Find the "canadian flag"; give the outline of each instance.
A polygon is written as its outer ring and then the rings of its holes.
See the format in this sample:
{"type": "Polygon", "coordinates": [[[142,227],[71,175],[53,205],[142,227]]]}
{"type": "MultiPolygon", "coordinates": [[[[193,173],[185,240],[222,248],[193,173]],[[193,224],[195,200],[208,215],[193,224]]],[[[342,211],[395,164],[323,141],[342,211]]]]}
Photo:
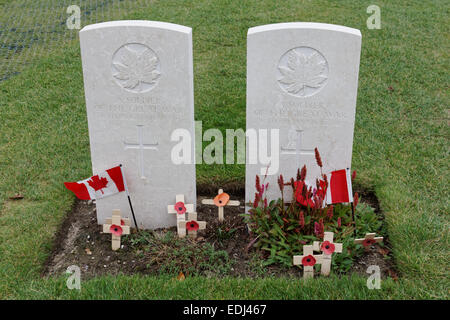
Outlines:
{"type": "Polygon", "coordinates": [[[87,179],[77,182],[65,182],[64,184],[66,188],[72,191],[78,198],[82,200],[86,200],[97,199],[112,195],[116,193],[121,192],[126,190],[126,186],[121,165],[117,166],[103,172],[93,176],[87,179]]]}
{"type": "Polygon", "coordinates": [[[334,171],[327,175],[328,181],[328,186],[327,190],[326,199],[327,204],[346,203],[353,202],[353,196],[351,180],[350,169],[343,169],[341,170],[334,171]]]}

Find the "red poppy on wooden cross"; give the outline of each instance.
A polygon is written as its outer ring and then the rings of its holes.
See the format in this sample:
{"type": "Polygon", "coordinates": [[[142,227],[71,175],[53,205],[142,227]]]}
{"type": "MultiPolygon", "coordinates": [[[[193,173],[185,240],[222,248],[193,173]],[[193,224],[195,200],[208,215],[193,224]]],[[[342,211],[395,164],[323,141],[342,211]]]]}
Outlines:
{"type": "Polygon", "coordinates": [[[188,213],[188,216],[186,221],[180,220],[177,224],[179,230],[183,230],[184,228],[183,236],[180,235],[180,237],[184,237],[186,234],[186,229],[188,234],[191,238],[196,238],[197,236],[197,231],[206,229],[206,221],[198,221],[197,218],[197,213],[195,212],[191,212],[193,213],[188,213]]]}
{"type": "Polygon", "coordinates": [[[376,237],[376,233],[366,233],[365,237],[360,239],[355,239],[354,242],[356,244],[362,244],[366,250],[368,250],[372,244],[379,243],[383,241],[383,237],[376,237]]]}
{"type": "Polygon", "coordinates": [[[293,259],[293,264],[296,265],[303,265],[303,278],[305,279],[314,277],[314,265],[317,264],[322,264],[323,260],[323,256],[322,254],[318,255],[314,255],[313,252],[313,246],[311,245],[304,245],[303,248],[303,255],[299,256],[294,256],[293,259]]]}
{"type": "Polygon", "coordinates": [[[105,224],[103,224],[103,233],[112,233],[112,250],[116,251],[120,248],[121,244],[121,236],[130,234],[130,219],[126,218],[121,218],[121,213],[119,209],[115,209],[112,214],[112,218],[107,218],[105,224]]]}
{"type": "Polygon", "coordinates": [[[323,242],[315,241],[313,243],[313,251],[322,251],[323,255],[323,259],[321,267],[321,274],[327,277],[330,273],[332,256],[333,253],[342,253],[342,243],[333,243],[334,233],[332,232],[324,232],[323,242]]]}
{"type": "Polygon", "coordinates": [[[177,231],[180,238],[185,237],[186,233],[186,228],[179,228],[179,222],[182,221],[186,221],[186,213],[193,213],[194,211],[194,204],[185,204],[185,200],[184,195],[180,194],[176,196],[175,205],[168,205],[168,213],[171,214],[176,214],[177,220],[177,231]]]}
{"type": "Polygon", "coordinates": [[[241,202],[234,200],[230,200],[230,196],[226,193],[223,192],[223,188],[218,190],[218,195],[213,199],[204,199],[202,200],[202,204],[210,205],[214,205],[218,207],[218,215],[219,221],[223,221],[224,219],[224,207],[227,206],[239,206],[241,202]]]}

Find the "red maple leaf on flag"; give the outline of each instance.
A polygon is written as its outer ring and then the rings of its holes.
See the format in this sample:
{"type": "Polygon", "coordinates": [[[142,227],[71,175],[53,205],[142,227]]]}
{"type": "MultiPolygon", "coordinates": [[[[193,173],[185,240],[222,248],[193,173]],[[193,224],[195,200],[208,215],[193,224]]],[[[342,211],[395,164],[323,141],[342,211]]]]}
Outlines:
{"type": "Polygon", "coordinates": [[[90,186],[96,191],[100,190],[102,193],[103,195],[103,191],[101,189],[105,188],[107,186],[108,182],[107,178],[104,177],[100,178],[99,177],[97,174],[96,176],[94,176],[89,180],[87,181],[90,186]]]}

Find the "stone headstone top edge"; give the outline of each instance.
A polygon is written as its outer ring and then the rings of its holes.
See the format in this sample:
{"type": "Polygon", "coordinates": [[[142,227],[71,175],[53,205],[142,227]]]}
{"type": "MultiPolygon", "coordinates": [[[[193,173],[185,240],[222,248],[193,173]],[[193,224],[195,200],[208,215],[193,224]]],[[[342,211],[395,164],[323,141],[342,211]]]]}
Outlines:
{"type": "Polygon", "coordinates": [[[167,30],[175,31],[188,34],[192,34],[192,28],[181,25],[170,23],[157,21],[143,20],[117,20],[115,21],[111,21],[92,24],[86,26],[80,30],[80,33],[104,28],[119,27],[146,27],[159,28],[167,30]]]}
{"type": "Polygon", "coordinates": [[[362,37],[360,30],[344,26],[331,24],[322,23],[304,22],[289,22],[287,23],[280,23],[264,25],[253,27],[248,29],[248,36],[258,33],[263,32],[275,30],[298,29],[315,29],[320,30],[342,32],[352,34],[356,36],[362,37]]]}

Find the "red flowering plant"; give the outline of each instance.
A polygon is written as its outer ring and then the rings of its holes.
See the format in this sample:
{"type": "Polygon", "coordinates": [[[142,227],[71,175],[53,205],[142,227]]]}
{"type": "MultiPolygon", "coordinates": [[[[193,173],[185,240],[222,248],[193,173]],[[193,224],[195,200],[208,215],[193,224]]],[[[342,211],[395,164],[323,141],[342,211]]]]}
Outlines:
{"type": "MultiPolygon", "coordinates": [[[[266,192],[269,186],[257,175],[255,185],[256,189],[255,198],[247,215],[245,215],[252,236],[251,245],[262,251],[265,259],[264,264],[280,263],[292,267],[292,257],[301,253],[305,244],[311,244],[315,241],[323,241],[324,231],[334,232],[334,242],[343,243],[344,251],[338,255],[334,254],[333,258],[337,264],[337,268],[343,271],[348,271],[356,254],[362,254],[364,250],[360,250],[353,244],[355,224],[352,219],[351,206],[344,204],[326,205],[326,192],[328,185],[327,176],[322,173],[322,159],[316,147],[315,152],[316,162],[321,170],[321,174],[313,187],[306,182],[307,169],[305,165],[298,170],[296,177],[286,181],[282,174],[278,178],[278,186],[282,195],[277,199],[267,199],[266,192]],[[292,193],[291,201],[286,201],[287,191],[292,193]]],[[[367,232],[380,232],[381,224],[380,220],[369,206],[359,204],[356,208],[357,233],[363,235],[367,232]],[[369,223],[359,227],[358,220],[361,215],[370,216],[369,223]]],[[[324,242],[321,249],[328,253],[334,253],[334,244],[324,242]]],[[[354,198],[358,198],[357,193],[354,198]]]]}

